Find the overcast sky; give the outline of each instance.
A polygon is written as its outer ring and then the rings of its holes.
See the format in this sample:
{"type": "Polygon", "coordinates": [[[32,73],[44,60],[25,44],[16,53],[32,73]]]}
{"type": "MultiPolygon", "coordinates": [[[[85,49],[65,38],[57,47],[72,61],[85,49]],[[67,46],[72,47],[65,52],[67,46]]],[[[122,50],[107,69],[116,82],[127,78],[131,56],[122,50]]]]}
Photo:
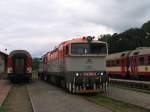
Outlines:
{"type": "Polygon", "coordinates": [[[132,27],[141,27],[142,24],[150,19],[150,0],[0,0],[0,50],[3,51],[7,48],[7,53],[15,49],[25,49],[29,51],[34,57],[40,57],[44,53],[54,48],[59,42],[67,40],[72,38],[89,35],[96,36],[103,34],[108,34],[108,33],[112,34],[116,32],[122,32],[132,27]]]}

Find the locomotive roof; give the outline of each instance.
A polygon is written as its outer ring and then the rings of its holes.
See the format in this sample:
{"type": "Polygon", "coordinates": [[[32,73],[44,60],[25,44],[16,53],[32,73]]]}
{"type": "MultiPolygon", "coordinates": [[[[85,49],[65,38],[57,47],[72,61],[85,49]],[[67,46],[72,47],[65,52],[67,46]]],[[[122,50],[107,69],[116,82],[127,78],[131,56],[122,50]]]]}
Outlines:
{"type": "MultiPolygon", "coordinates": [[[[83,37],[79,38],[75,38],[71,40],[65,41],[59,44],[58,47],[49,52],[45,53],[42,57],[44,57],[48,55],[49,53],[53,53],[53,52],[57,51],[57,49],[61,46],[65,46],[69,44],[76,43],[87,43],[87,37],[83,37]]],[[[97,43],[107,43],[102,41],[96,40],[94,40],[93,38],[92,42],[97,43]]]]}
{"type": "Polygon", "coordinates": [[[28,51],[24,50],[15,50],[13,51],[8,55],[12,56],[19,53],[25,54],[29,57],[31,57],[30,53],[28,51]]]}
{"type": "Polygon", "coordinates": [[[141,55],[150,54],[150,47],[140,47],[134,50],[130,53],[130,56],[137,55],[141,55]]]}
{"type": "MultiPolygon", "coordinates": [[[[59,45],[65,44],[64,45],[66,44],[75,43],[87,43],[87,41],[86,37],[81,37],[83,38],[77,38],[63,42],[59,45]]],[[[106,42],[95,40],[93,38],[92,42],[99,43],[106,43],[106,42]]]]}
{"type": "Polygon", "coordinates": [[[107,55],[106,58],[108,60],[120,59],[122,57],[123,58],[127,57],[130,51],[125,51],[123,52],[115,53],[107,55]]]}

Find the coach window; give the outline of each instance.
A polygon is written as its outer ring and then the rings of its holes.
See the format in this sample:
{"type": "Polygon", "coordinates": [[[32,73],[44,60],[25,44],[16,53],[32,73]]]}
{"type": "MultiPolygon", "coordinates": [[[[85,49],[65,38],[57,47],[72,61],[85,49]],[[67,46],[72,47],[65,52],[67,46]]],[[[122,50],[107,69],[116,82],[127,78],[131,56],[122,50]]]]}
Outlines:
{"type": "Polygon", "coordinates": [[[115,66],[115,61],[113,59],[111,62],[112,67],[113,66],[115,66]]]}
{"type": "Polygon", "coordinates": [[[139,63],[140,65],[144,65],[144,57],[140,57],[139,59],[139,63]]]}
{"type": "Polygon", "coordinates": [[[138,52],[134,52],[133,55],[138,55],[140,53],[138,52]]]}
{"type": "Polygon", "coordinates": [[[111,62],[111,66],[113,66],[113,59],[111,62]]]}
{"type": "Polygon", "coordinates": [[[117,66],[117,60],[114,60],[114,66],[117,66]]]}
{"type": "Polygon", "coordinates": [[[116,60],[116,66],[119,66],[119,60],[116,60]]]}
{"type": "Polygon", "coordinates": [[[107,61],[106,64],[107,67],[110,67],[110,61],[107,61]]]}
{"type": "Polygon", "coordinates": [[[123,57],[125,56],[125,53],[124,53],[120,56],[123,57]]]}
{"type": "Polygon", "coordinates": [[[148,65],[150,65],[150,56],[148,56],[148,65]]]}

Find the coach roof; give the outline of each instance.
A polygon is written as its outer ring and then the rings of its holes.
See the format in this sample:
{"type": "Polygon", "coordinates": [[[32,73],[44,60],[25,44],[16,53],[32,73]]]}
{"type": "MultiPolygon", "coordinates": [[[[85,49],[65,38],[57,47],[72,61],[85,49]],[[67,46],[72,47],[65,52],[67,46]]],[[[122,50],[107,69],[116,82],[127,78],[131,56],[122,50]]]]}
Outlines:
{"type": "Polygon", "coordinates": [[[150,47],[141,47],[137,48],[130,53],[130,56],[137,55],[141,55],[150,54],[150,47]]]}
{"type": "Polygon", "coordinates": [[[28,51],[24,50],[15,50],[13,51],[8,55],[12,56],[16,54],[25,54],[29,57],[31,57],[30,53],[28,51]]]}
{"type": "Polygon", "coordinates": [[[107,55],[106,58],[108,60],[112,60],[116,59],[125,58],[127,57],[130,51],[125,51],[123,52],[115,53],[107,55]]]}

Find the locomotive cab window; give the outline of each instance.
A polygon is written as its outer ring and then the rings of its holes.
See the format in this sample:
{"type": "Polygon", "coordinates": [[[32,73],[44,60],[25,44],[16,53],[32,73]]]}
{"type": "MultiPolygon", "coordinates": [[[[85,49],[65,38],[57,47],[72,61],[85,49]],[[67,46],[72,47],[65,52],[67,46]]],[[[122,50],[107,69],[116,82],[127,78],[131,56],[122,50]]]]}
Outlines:
{"type": "Polygon", "coordinates": [[[105,43],[89,43],[91,44],[85,43],[75,43],[71,45],[71,53],[74,54],[81,54],[79,55],[86,54],[106,54],[107,52],[107,48],[105,43]]]}
{"type": "Polygon", "coordinates": [[[69,47],[68,44],[65,48],[65,52],[67,56],[69,53],[69,47]]]}
{"type": "Polygon", "coordinates": [[[93,43],[90,45],[91,49],[90,47],[91,53],[92,54],[103,54],[107,53],[106,46],[106,44],[100,43],[93,43]]]}
{"type": "Polygon", "coordinates": [[[144,57],[140,57],[139,59],[139,63],[140,65],[144,65],[144,57]]]}

